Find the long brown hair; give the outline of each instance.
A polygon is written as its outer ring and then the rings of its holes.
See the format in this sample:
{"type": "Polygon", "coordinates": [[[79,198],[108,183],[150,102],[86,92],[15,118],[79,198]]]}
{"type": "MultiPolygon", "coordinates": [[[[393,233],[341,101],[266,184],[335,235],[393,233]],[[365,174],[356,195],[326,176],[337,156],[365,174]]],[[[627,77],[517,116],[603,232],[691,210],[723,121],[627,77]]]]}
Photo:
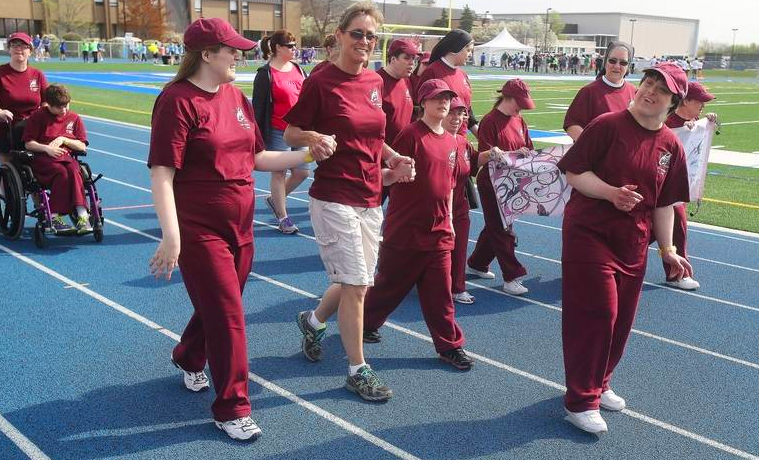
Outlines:
{"type": "Polygon", "coordinates": [[[266,36],[260,40],[260,46],[265,60],[268,60],[270,56],[276,56],[276,45],[284,46],[289,43],[295,42],[295,38],[293,34],[286,30],[282,29],[275,32],[270,36],[266,36]]]}
{"type": "Polygon", "coordinates": [[[204,51],[217,52],[221,49],[222,44],[217,44],[219,45],[212,46],[200,51],[186,49],[177,73],[163,88],[166,88],[173,84],[183,80],[185,80],[197,73],[203,61],[202,54],[204,51]]]}

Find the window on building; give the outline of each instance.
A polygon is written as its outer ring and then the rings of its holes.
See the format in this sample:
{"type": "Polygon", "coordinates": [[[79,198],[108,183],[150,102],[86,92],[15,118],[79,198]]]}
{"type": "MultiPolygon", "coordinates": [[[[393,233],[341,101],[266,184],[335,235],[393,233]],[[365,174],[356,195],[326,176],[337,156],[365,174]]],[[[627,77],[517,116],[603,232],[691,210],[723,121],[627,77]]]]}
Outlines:
{"type": "Polygon", "coordinates": [[[249,13],[249,6],[248,2],[243,2],[242,5],[242,11],[243,15],[248,15],[249,13]]]}
{"type": "Polygon", "coordinates": [[[230,11],[233,12],[237,12],[238,8],[237,0],[230,0],[229,4],[230,6],[230,11]]]}
{"type": "Polygon", "coordinates": [[[94,3],[97,4],[103,4],[104,2],[104,0],[94,0],[94,3]]]}
{"type": "Polygon", "coordinates": [[[202,0],[194,0],[194,8],[195,12],[201,12],[202,10],[202,0]]]}
{"type": "Polygon", "coordinates": [[[282,16],[282,8],[281,4],[275,4],[274,7],[274,17],[277,18],[281,18],[282,16]]]}
{"type": "Polygon", "coordinates": [[[118,0],[109,0],[109,5],[112,7],[118,7],[118,0]]]}

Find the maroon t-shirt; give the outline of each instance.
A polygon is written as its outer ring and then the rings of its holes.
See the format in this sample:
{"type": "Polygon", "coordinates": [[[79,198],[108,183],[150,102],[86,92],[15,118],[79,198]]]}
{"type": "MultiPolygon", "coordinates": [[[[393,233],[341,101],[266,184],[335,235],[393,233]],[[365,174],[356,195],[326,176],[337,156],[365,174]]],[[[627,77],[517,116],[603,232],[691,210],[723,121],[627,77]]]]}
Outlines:
{"type": "MultiPolygon", "coordinates": [[[[419,79],[416,90],[426,81],[430,79],[440,79],[446,82],[450,89],[456,93],[458,97],[460,97],[470,113],[472,113],[472,94],[468,76],[464,71],[457,67],[452,68],[440,59],[427,66],[419,79]]],[[[462,124],[459,133],[465,135],[468,129],[466,124],[462,124]]],[[[421,103],[417,100],[416,103],[421,103]]]]}
{"type": "MultiPolygon", "coordinates": [[[[64,137],[79,140],[88,145],[86,130],[84,124],[78,114],[69,111],[64,115],[55,115],[50,112],[46,106],[39,109],[28,118],[22,138],[23,142],[34,141],[46,145],[59,137],[64,137]]],[[[63,157],[59,157],[60,161],[64,161],[63,157]]],[[[70,151],[70,149],[64,147],[65,150],[70,151]]],[[[38,152],[35,154],[42,154],[38,152]]]]}
{"type": "Polygon", "coordinates": [[[413,112],[413,103],[410,91],[410,81],[406,78],[397,79],[393,77],[383,68],[376,72],[383,79],[383,88],[382,109],[386,116],[386,124],[385,141],[389,146],[393,142],[398,133],[410,123],[413,112]]]}
{"type": "Polygon", "coordinates": [[[382,182],[381,169],[381,157],[385,134],[385,115],[382,109],[382,79],[377,73],[365,69],[358,75],[349,74],[332,64],[306,79],[297,103],[284,118],[287,123],[305,130],[311,130],[323,134],[336,136],[337,149],[331,157],[318,163],[309,192],[310,196],[323,201],[340,203],[346,205],[369,208],[380,206],[382,182]]]}
{"type": "MultiPolygon", "coordinates": [[[[510,116],[505,114],[496,108],[494,108],[480,120],[477,136],[478,140],[478,154],[476,158],[472,160],[477,164],[479,153],[490,149],[495,146],[504,151],[512,151],[524,147],[530,149],[534,149],[527,125],[521,115],[517,116],[510,116]]],[[[481,173],[489,181],[490,175],[488,167],[483,167],[481,173]]]]}
{"type": "MultiPolygon", "coordinates": [[[[26,119],[38,109],[43,101],[43,96],[48,84],[44,74],[39,70],[29,66],[25,71],[19,72],[12,68],[10,64],[0,65],[0,108],[12,112],[14,116],[14,123],[26,119]]],[[[0,133],[3,137],[7,135],[7,123],[0,123],[0,133]]]]}
{"type": "Polygon", "coordinates": [[[626,110],[635,96],[636,88],[626,80],[621,88],[614,88],[599,79],[587,85],[579,90],[566,113],[563,126],[565,130],[570,126],[577,125],[584,129],[593,119],[605,113],[626,110]]]}
{"type": "Polygon", "coordinates": [[[312,69],[309,75],[312,75],[321,70],[332,64],[329,60],[323,60],[315,65],[312,69]]]}
{"type": "Polygon", "coordinates": [[[683,118],[676,113],[673,112],[667,119],[665,123],[668,127],[673,129],[683,127],[688,120],[683,118]]]}
{"type": "Polygon", "coordinates": [[[240,90],[230,83],[221,85],[216,93],[206,92],[185,79],[164,89],[156,100],[153,110],[151,139],[148,167],[156,165],[176,168],[174,179],[174,192],[182,242],[224,239],[232,244],[242,245],[252,242],[252,223],[254,207],[253,172],[255,154],[266,149],[256,122],[250,102],[240,90]]]}
{"type": "Polygon", "coordinates": [[[423,251],[452,250],[454,246],[454,238],[450,222],[450,210],[448,201],[455,184],[457,172],[457,142],[453,135],[447,132],[436,134],[421,120],[417,120],[401,131],[392,146],[396,150],[402,152],[415,160],[416,179],[410,183],[395,183],[390,189],[390,199],[385,220],[383,234],[383,244],[396,249],[423,251]]]}
{"type": "Polygon", "coordinates": [[[611,202],[586,196],[574,189],[565,208],[563,226],[563,247],[562,260],[570,262],[591,263],[609,265],[629,275],[640,276],[645,272],[649,239],[652,228],[652,215],[655,208],[690,201],[686,161],[682,145],[675,134],[667,127],[652,131],[641,127],[628,110],[602,115],[589,124],[575,143],[558,163],[560,170],[577,174],[592,170],[601,180],[612,186],[637,185],[637,191],[644,199],[629,212],[619,211],[611,202]]]}
{"type": "Polygon", "coordinates": [[[474,149],[465,136],[460,135],[456,135],[457,147],[457,159],[458,167],[454,192],[453,203],[453,214],[455,218],[468,215],[469,209],[469,204],[466,195],[466,183],[471,175],[475,172],[477,167],[476,163],[472,164],[472,161],[476,161],[476,155],[474,155],[474,149]]]}
{"type": "Polygon", "coordinates": [[[412,101],[415,102],[417,101],[417,97],[416,92],[417,91],[420,78],[420,75],[416,74],[417,73],[412,73],[409,78],[409,86],[412,97],[412,101]]]}

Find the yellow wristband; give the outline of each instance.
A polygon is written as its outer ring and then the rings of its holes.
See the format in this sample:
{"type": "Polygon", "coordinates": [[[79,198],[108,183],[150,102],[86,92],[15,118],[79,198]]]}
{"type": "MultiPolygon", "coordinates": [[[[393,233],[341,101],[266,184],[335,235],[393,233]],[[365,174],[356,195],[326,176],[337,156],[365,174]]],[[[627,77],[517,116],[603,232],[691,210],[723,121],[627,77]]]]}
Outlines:
{"type": "Polygon", "coordinates": [[[304,162],[307,163],[313,162],[315,161],[310,152],[311,151],[307,151],[304,157],[304,162]]]}
{"type": "Polygon", "coordinates": [[[663,248],[659,248],[659,253],[660,257],[662,257],[666,254],[671,253],[676,253],[678,247],[674,246],[670,246],[663,248]]]}

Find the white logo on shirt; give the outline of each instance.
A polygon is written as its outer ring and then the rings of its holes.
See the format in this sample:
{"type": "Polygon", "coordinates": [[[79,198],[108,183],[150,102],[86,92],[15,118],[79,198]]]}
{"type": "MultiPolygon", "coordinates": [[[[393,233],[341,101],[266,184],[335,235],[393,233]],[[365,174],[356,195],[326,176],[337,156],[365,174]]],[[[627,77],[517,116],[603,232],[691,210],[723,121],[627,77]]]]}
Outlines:
{"type": "Polygon", "coordinates": [[[375,106],[380,108],[382,107],[382,103],[381,99],[379,95],[379,90],[375,88],[374,88],[370,94],[370,98],[371,104],[375,106]]]}
{"type": "Polygon", "coordinates": [[[65,130],[67,134],[73,135],[74,133],[74,122],[72,121],[67,124],[65,130]]]}
{"type": "Polygon", "coordinates": [[[407,89],[406,88],[405,95],[406,100],[411,100],[411,96],[409,90],[407,89]]]}
{"type": "Polygon", "coordinates": [[[250,129],[250,124],[246,118],[243,110],[240,106],[236,110],[236,117],[238,122],[244,130],[245,129],[250,129]]]}
{"type": "Polygon", "coordinates": [[[659,174],[663,176],[666,175],[670,167],[671,153],[664,150],[660,152],[660,156],[657,168],[659,174]]]}
{"type": "Polygon", "coordinates": [[[29,87],[30,91],[34,92],[38,92],[39,88],[38,82],[37,79],[32,79],[31,81],[30,79],[29,87]]]}
{"type": "Polygon", "coordinates": [[[449,165],[451,168],[455,168],[456,162],[456,148],[449,153],[449,158],[448,156],[449,161],[449,165]]]}

